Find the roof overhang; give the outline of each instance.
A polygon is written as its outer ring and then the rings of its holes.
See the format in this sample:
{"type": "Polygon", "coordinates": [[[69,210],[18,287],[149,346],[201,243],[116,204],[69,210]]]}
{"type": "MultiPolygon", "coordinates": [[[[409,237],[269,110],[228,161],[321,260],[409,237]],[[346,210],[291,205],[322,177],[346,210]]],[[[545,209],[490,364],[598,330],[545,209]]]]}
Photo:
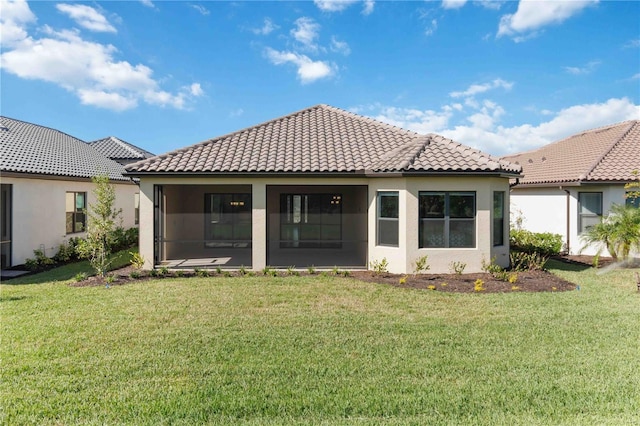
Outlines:
{"type": "Polygon", "coordinates": [[[311,172],[177,172],[161,172],[157,171],[147,172],[141,172],[137,171],[125,172],[123,176],[140,178],[149,177],[176,177],[193,178],[214,177],[237,178],[289,178],[294,177],[317,178],[359,178],[363,177],[374,178],[430,177],[484,177],[517,178],[522,176],[517,173],[512,173],[501,171],[431,171],[425,172],[421,171],[417,172],[358,170],[354,171],[333,171],[311,172]]]}
{"type": "MultiPolygon", "coordinates": [[[[57,175],[33,173],[24,172],[6,171],[0,171],[2,178],[14,178],[31,179],[48,180],[65,181],[88,182],[92,181],[92,177],[86,177],[62,175],[57,175]]],[[[110,178],[110,182],[120,184],[127,184],[132,183],[131,178],[123,175],[122,179],[115,180],[110,178]]]]}

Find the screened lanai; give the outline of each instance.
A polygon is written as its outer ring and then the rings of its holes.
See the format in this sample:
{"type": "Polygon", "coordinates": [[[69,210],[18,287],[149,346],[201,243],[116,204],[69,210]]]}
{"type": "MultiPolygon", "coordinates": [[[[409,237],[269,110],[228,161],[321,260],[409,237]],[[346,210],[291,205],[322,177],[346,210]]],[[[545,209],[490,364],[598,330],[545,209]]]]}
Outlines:
{"type": "Polygon", "coordinates": [[[252,267],[252,247],[255,242],[266,243],[267,265],[278,268],[334,267],[365,268],[367,263],[367,187],[363,185],[266,185],[266,191],[266,208],[266,225],[255,227],[253,209],[265,207],[253,205],[252,185],[157,185],[154,192],[155,226],[155,264],[175,268],[227,268],[252,267]],[[257,235],[254,229],[261,229],[262,235],[257,235]]]}

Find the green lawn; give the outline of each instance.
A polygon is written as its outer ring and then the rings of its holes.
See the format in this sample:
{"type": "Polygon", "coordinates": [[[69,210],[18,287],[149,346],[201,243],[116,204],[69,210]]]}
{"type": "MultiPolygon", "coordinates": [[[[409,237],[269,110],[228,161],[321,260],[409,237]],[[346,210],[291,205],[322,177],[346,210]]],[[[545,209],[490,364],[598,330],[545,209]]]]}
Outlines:
{"type": "Polygon", "coordinates": [[[617,270],[598,276],[592,268],[582,271],[561,270],[561,264],[550,264],[558,274],[580,285],[580,290],[563,293],[456,294],[397,288],[345,278],[321,277],[174,278],[107,287],[69,287],[67,281],[0,286],[1,344],[0,424],[394,424],[617,425],[640,424],[640,299],[631,270],[617,270]]]}

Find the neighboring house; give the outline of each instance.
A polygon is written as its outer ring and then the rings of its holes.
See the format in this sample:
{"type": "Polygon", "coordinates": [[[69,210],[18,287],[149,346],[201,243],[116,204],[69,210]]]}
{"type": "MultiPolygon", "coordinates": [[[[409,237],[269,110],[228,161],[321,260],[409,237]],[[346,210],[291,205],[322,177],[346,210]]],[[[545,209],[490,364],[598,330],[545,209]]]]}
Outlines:
{"type": "Polygon", "coordinates": [[[624,185],[634,179],[633,170],[640,170],[640,121],[632,120],[583,132],[532,151],[503,157],[504,160],[522,165],[524,177],[519,179],[511,192],[512,214],[521,215],[524,228],[536,232],[551,232],[563,235],[566,251],[571,254],[596,254],[597,247],[585,247],[580,235],[589,227],[599,222],[608,212],[612,204],[631,203],[625,197],[624,185]]]}
{"type": "Polygon", "coordinates": [[[389,272],[409,273],[414,270],[413,261],[427,255],[431,272],[449,272],[452,262],[464,262],[467,272],[481,271],[483,261],[508,265],[509,178],[519,177],[520,168],[437,135],[422,135],[325,105],[319,105],[258,125],[126,166],[127,175],[140,179],[141,204],[140,251],[148,269],[160,264],[172,267],[247,267],[258,271],[268,265],[273,267],[364,268],[387,259],[389,272]]]}
{"type": "Polygon", "coordinates": [[[123,165],[125,165],[155,156],[151,153],[138,147],[113,136],[110,136],[105,138],[91,142],[89,142],[89,145],[106,157],[111,159],[123,165]]]}
{"type": "Polygon", "coordinates": [[[59,244],[72,237],[84,236],[87,218],[85,210],[95,201],[91,178],[99,174],[107,174],[116,188],[116,208],[122,208],[122,225],[126,228],[134,226],[136,214],[135,201],[140,189],[128,178],[123,176],[124,169],[122,165],[105,157],[85,142],[57,130],[5,117],[0,117],[0,164],[2,201],[0,211],[2,237],[1,246],[2,268],[23,264],[27,258],[33,258],[35,249],[42,249],[49,258],[56,254],[59,244]]]}

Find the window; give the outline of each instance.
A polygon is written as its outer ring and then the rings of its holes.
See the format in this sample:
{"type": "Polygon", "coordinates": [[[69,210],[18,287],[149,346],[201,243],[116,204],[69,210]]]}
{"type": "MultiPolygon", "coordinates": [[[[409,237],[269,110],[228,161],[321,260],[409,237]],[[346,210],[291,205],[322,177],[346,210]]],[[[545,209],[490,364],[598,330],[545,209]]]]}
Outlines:
{"type": "Polygon", "coordinates": [[[317,193],[315,194],[280,194],[280,248],[342,248],[342,194],[323,194],[317,193]]]}
{"type": "Polygon", "coordinates": [[[134,197],[134,224],[139,224],[139,216],[140,210],[139,212],[140,204],[140,194],[135,192],[134,197]]]}
{"type": "Polygon", "coordinates": [[[66,192],[66,234],[84,232],[86,228],[86,192],[66,192]]]}
{"type": "Polygon", "coordinates": [[[640,208],[640,197],[635,197],[635,192],[627,191],[625,194],[625,205],[631,207],[640,208]]]}
{"type": "Polygon", "coordinates": [[[377,196],[377,244],[385,246],[393,246],[397,247],[399,243],[399,192],[379,192],[377,196]]]}
{"type": "Polygon", "coordinates": [[[251,194],[245,193],[209,193],[205,195],[205,246],[213,248],[246,248],[250,246],[252,235],[252,217],[251,194]]]}
{"type": "Polygon", "coordinates": [[[501,191],[497,191],[493,193],[493,246],[500,246],[504,245],[504,205],[505,193],[501,191]]]}
{"type": "Polygon", "coordinates": [[[579,212],[579,233],[582,233],[586,231],[591,227],[599,223],[602,216],[602,192],[578,192],[578,198],[579,204],[578,208],[579,212]]]}
{"type": "Polygon", "coordinates": [[[475,247],[475,223],[476,209],[474,192],[419,192],[419,248],[451,248],[455,247],[466,248],[475,247]]]}

